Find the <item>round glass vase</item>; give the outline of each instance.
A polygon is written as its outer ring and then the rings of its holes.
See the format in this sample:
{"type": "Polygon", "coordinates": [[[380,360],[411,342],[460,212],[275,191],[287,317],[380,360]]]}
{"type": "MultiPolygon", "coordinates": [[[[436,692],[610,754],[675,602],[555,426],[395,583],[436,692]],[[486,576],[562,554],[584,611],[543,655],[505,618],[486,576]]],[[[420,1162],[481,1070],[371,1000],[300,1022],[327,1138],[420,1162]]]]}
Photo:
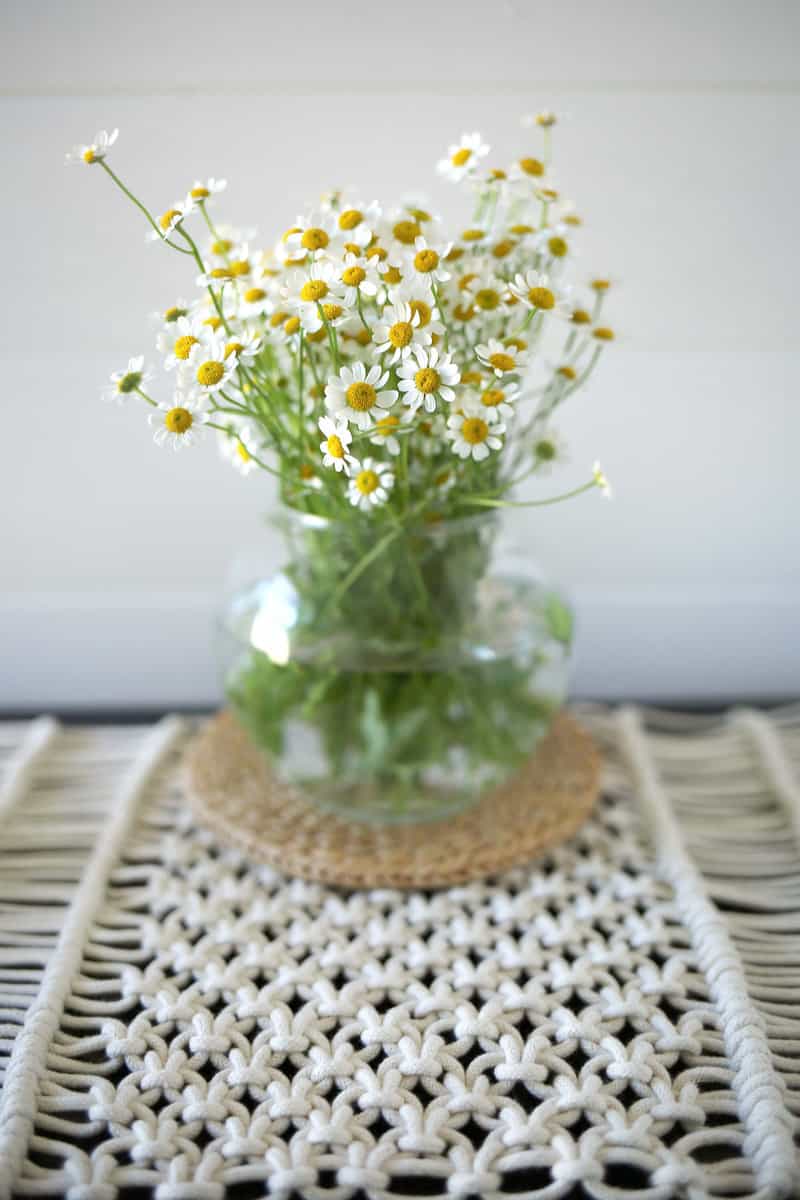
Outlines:
{"type": "Polygon", "coordinates": [[[501,518],[496,511],[448,522],[402,526],[390,517],[356,515],[343,523],[285,509],[276,520],[284,536],[283,566],[235,592],[220,621],[220,649],[226,698],[280,778],[317,805],[347,818],[381,823],[437,819],[460,810],[508,779],[534,750],[565,698],[573,616],[562,597],[522,558],[509,573],[497,562],[501,518]]]}

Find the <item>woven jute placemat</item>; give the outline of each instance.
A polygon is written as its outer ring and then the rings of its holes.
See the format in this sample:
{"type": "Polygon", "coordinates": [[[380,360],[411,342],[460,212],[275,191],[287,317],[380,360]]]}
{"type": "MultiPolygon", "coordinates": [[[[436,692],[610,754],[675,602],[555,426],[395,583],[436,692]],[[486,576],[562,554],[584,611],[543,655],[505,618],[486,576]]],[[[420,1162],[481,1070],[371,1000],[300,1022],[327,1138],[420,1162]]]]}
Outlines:
{"type": "Polygon", "coordinates": [[[568,713],[560,713],[528,763],[511,781],[462,813],[438,821],[385,825],[345,821],[321,810],[281,783],[271,771],[267,760],[232,714],[223,711],[206,725],[187,752],[187,793],[198,821],[254,859],[290,875],[346,887],[439,887],[461,883],[527,863],[547,848],[569,837],[589,815],[599,790],[600,757],[589,735],[568,713]]]}

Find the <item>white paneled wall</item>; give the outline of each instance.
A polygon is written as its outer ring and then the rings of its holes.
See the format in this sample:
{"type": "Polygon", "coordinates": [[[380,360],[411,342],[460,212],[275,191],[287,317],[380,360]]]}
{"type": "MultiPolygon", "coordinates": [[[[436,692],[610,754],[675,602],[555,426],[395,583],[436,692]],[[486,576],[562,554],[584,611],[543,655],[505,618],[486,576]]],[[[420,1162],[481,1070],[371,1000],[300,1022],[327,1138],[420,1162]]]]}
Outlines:
{"type": "Polygon", "coordinates": [[[545,105],[565,114],[555,138],[559,182],[586,217],[580,269],[611,274],[616,284],[608,312],[622,335],[563,421],[572,453],[557,482],[579,481],[598,457],[616,485],[613,504],[596,496],[527,517],[524,539],[573,594],[581,618],[575,688],[581,695],[703,699],[790,695],[800,691],[800,563],[798,457],[797,231],[800,7],[793,2],[477,3],[226,3],[17,3],[2,8],[2,183],[0,204],[5,310],[0,328],[3,422],[0,444],[0,706],[206,703],[217,695],[208,626],[229,565],[239,548],[260,537],[271,489],[224,470],[211,446],[177,457],[154,448],[141,411],[105,406],[96,398],[108,372],[154,344],[147,313],[192,290],[182,259],[145,242],[142,224],[97,171],[63,169],[63,149],[105,125],[122,128],[114,161],[152,206],[162,210],[200,173],[228,176],[224,207],[234,222],[256,224],[267,241],[325,186],[346,184],[388,200],[412,186],[427,188],[440,211],[458,206],[458,194],[436,178],[432,167],[453,135],[478,127],[504,156],[523,144],[519,115],[545,105]]]}

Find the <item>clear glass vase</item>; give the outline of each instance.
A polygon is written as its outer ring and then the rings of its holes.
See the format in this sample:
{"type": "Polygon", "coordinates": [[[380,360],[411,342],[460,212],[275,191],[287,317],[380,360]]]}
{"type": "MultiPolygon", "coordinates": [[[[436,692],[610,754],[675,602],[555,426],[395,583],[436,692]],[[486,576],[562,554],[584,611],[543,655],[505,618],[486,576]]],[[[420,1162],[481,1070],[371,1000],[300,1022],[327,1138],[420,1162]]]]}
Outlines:
{"type": "Polygon", "coordinates": [[[562,598],[524,558],[518,558],[512,571],[503,568],[498,513],[411,528],[365,516],[341,523],[286,510],[277,519],[285,539],[283,566],[236,591],[221,618],[220,643],[225,696],[279,775],[317,805],[352,819],[387,822],[435,819],[457,812],[508,778],[532,752],[565,698],[573,616],[562,598]]]}

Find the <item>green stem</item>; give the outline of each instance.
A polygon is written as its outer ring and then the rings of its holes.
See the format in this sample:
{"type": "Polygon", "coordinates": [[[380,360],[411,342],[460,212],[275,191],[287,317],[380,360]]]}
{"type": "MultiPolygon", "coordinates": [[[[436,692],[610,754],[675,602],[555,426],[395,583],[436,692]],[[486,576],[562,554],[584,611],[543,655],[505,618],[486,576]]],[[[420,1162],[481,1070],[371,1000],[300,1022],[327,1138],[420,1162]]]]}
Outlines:
{"type": "Polygon", "coordinates": [[[154,407],[158,407],[158,403],[145,393],[141,388],[138,387],[133,390],[139,395],[149,404],[154,407]]]}
{"type": "Polygon", "coordinates": [[[562,502],[582,494],[598,486],[597,482],[593,477],[591,481],[575,489],[557,496],[542,500],[520,501],[506,501],[492,498],[472,497],[465,497],[461,503],[493,508],[510,507],[518,508],[525,507],[535,507],[546,506],[562,502]]]}
{"type": "Polygon", "coordinates": [[[101,166],[117,186],[125,195],[143,214],[157,235],[160,241],[164,242],[179,253],[190,254],[191,252],[177,245],[167,237],[145,205],[133,194],[109,166],[103,158],[99,160],[101,166]]]}

